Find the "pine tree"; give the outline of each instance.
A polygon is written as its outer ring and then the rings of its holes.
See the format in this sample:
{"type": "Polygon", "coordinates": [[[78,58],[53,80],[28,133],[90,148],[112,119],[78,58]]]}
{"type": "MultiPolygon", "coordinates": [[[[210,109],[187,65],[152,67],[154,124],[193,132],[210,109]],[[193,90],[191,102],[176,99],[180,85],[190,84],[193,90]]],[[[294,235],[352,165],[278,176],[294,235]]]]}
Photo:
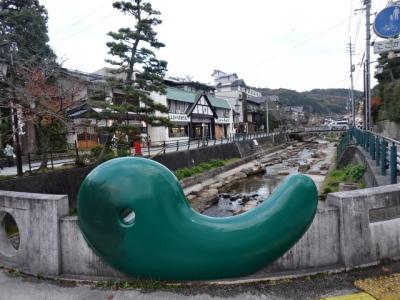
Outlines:
{"type": "Polygon", "coordinates": [[[151,93],[165,94],[165,86],[163,80],[167,67],[167,62],[162,60],[157,59],[154,49],[160,49],[166,45],[158,41],[154,28],[162,22],[158,17],[161,13],[153,9],[150,3],[140,0],[132,0],[128,1],[118,1],[113,3],[113,7],[125,14],[132,16],[135,20],[135,24],[134,28],[121,28],[116,32],[109,32],[108,35],[114,40],[107,43],[109,50],[109,54],[114,58],[105,61],[117,68],[112,71],[114,76],[109,77],[109,81],[114,89],[121,91],[123,96],[118,103],[114,102],[113,110],[123,113],[133,112],[141,120],[153,126],[166,126],[170,125],[168,118],[162,116],[156,112],[164,113],[168,113],[168,108],[160,103],[156,103],[151,97],[151,93]]]}
{"type": "Polygon", "coordinates": [[[16,53],[16,59],[27,60],[35,60],[39,62],[48,59],[55,60],[56,57],[50,46],[47,44],[49,41],[47,25],[48,17],[47,11],[44,6],[40,5],[39,0],[0,0],[0,41],[14,44],[18,50],[16,53]]]}
{"type": "MultiPolygon", "coordinates": [[[[2,46],[1,57],[9,66],[7,76],[3,76],[0,81],[2,88],[0,95],[1,108],[6,109],[12,108],[11,113],[18,117],[27,126],[33,126],[35,132],[30,132],[32,139],[27,139],[28,147],[33,145],[41,154],[50,151],[55,138],[64,141],[65,127],[67,120],[63,109],[60,109],[60,99],[67,98],[66,93],[61,94],[57,82],[60,71],[60,67],[56,61],[56,55],[48,44],[49,40],[47,26],[48,15],[44,6],[40,5],[39,0],[0,0],[0,42],[2,46]]],[[[43,154],[41,168],[47,168],[47,156],[43,154]]],[[[19,129],[14,125],[14,137],[19,136],[19,129]]]]}

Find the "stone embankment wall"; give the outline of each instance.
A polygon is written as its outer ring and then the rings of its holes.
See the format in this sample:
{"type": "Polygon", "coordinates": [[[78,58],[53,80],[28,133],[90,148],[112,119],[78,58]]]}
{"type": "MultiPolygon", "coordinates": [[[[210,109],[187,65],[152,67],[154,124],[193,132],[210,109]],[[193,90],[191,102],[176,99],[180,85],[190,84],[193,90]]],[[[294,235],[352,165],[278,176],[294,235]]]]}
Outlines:
{"type": "MultiPolygon", "coordinates": [[[[324,270],[345,269],[375,264],[382,260],[400,258],[400,233],[398,229],[400,224],[400,184],[341,193],[329,194],[326,203],[321,203],[316,216],[309,230],[286,254],[274,263],[250,277],[254,278],[262,276],[277,276],[282,272],[295,274],[301,272],[320,272],[324,270]]],[[[125,276],[105,264],[88,245],[80,232],[77,217],[68,216],[68,200],[66,196],[44,195],[2,191],[0,195],[0,225],[6,211],[14,218],[18,226],[20,234],[20,245],[18,250],[13,249],[5,235],[4,228],[0,228],[0,265],[17,268],[32,274],[71,276],[72,275],[84,278],[90,276],[112,277],[116,278],[125,276]]]]}
{"type": "Polygon", "coordinates": [[[373,126],[373,130],[372,131],[376,132],[382,135],[396,140],[400,140],[400,124],[395,122],[393,122],[386,120],[387,121],[382,121],[373,126]]]}
{"type": "MultiPolygon", "coordinates": [[[[250,156],[254,153],[254,148],[255,146],[253,140],[246,140],[227,144],[217,145],[210,147],[201,148],[164,154],[153,158],[157,161],[172,170],[176,170],[181,168],[190,167],[200,164],[200,163],[209,161],[213,159],[221,159],[242,158],[250,156]]],[[[277,134],[277,135],[254,139],[262,148],[277,144],[281,144],[287,141],[287,138],[285,134],[277,134]]]]}

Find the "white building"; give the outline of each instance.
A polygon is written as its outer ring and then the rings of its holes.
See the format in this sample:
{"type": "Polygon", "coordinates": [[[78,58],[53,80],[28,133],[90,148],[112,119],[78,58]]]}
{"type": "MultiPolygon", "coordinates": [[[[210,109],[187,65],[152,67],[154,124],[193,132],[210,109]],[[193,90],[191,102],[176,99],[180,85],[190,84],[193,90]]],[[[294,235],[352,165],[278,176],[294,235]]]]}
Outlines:
{"type": "Polygon", "coordinates": [[[243,79],[239,79],[238,75],[234,73],[229,74],[219,70],[214,70],[212,77],[214,78],[215,88],[215,96],[226,100],[234,110],[234,125],[237,132],[252,132],[260,130],[256,119],[260,117],[259,111],[264,109],[266,99],[262,95],[261,93],[247,86],[243,79]]]}

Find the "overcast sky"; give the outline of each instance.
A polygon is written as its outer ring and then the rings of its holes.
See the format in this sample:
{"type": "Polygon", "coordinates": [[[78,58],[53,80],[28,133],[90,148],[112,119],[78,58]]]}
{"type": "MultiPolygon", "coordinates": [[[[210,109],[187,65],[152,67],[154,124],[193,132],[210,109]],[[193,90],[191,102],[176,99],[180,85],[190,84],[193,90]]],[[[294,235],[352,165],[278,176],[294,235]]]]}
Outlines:
{"type": "MultiPolygon", "coordinates": [[[[365,14],[361,12],[355,14],[354,10],[362,7],[362,0],[334,0],[275,1],[249,0],[245,1],[233,0],[150,0],[154,8],[162,12],[163,25],[158,26],[159,40],[167,46],[158,52],[158,57],[168,61],[168,76],[181,77],[192,76],[193,80],[208,83],[212,82],[211,73],[215,68],[229,73],[234,72],[249,85],[257,87],[286,88],[304,91],[314,88],[346,88],[350,87],[349,72],[349,55],[345,47],[351,38],[356,46],[354,60],[356,67],[355,75],[357,89],[363,89],[362,73],[359,66],[365,47],[365,14]]],[[[106,66],[107,48],[105,44],[109,39],[106,34],[121,27],[134,25],[133,19],[123,15],[112,7],[113,0],[39,0],[48,9],[50,43],[59,57],[65,59],[64,67],[88,72],[92,72],[106,66]]],[[[382,9],[388,0],[374,0],[373,11],[382,9]]]]}

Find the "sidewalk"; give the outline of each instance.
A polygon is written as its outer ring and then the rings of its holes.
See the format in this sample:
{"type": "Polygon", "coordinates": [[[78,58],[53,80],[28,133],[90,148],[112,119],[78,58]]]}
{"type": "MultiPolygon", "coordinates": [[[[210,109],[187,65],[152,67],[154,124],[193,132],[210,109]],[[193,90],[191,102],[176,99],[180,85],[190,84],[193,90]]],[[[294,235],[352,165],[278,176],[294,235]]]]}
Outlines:
{"type": "Polygon", "coordinates": [[[363,293],[353,284],[357,280],[380,276],[393,274],[400,271],[400,262],[393,262],[388,264],[331,275],[324,274],[296,279],[285,279],[278,281],[273,280],[246,284],[216,285],[208,283],[196,283],[188,285],[178,284],[167,286],[154,281],[146,282],[136,282],[136,286],[151,286],[151,288],[129,289],[96,288],[95,284],[71,283],[66,284],[37,279],[36,277],[11,277],[0,269],[0,300],[30,299],[34,300],[45,299],[49,300],[102,299],[108,300],[133,299],[211,299],[215,300],[222,299],[268,299],[275,300],[294,299],[298,300],[319,299],[341,296],[343,297],[337,299],[361,299],[352,294],[363,293]]]}
{"type": "MultiPolygon", "coordinates": [[[[14,166],[8,167],[3,167],[3,169],[0,169],[0,176],[12,176],[17,175],[17,169],[15,163],[14,166]]],[[[70,163],[75,161],[75,158],[67,158],[65,159],[54,160],[53,162],[54,166],[54,168],[56,168],[63,165],[63,164],[70,163]]],[[[40,165],[40,162],[33,162],[31,165],[31,169],[34,170],[38,169],[40,165]]],[[[23,171],[24,173],[29,171],[29,165],[27,164],[23,164],[23,171]]],[[[51,168],[51,163],[49,160],[48,164],[48,168],[51,168]]]]}

